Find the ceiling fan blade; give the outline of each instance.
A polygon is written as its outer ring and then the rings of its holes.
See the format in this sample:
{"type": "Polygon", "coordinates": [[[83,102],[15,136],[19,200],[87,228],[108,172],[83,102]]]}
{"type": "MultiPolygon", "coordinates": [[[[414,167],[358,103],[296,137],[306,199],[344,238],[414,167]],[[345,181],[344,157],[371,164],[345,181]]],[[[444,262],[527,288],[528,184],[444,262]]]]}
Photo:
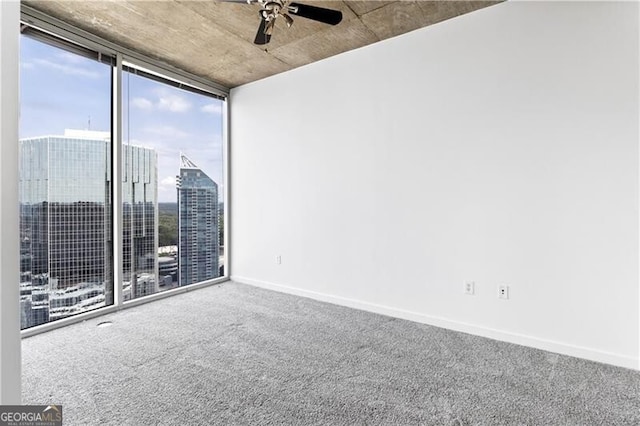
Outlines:
{"type": "Polygon", "coordinates": [[[264,45],[270,42],[271,35],[265,33],[266,27],[267,24],[265,19],[261,19],[261,21],[257,32],[255,37],[254,44],[260,45],[264,45]]]}
{"type": "Polygon", "coordinates": [[[294,21],[293,20],[287,13],[280,14],[285,20],[287,27],[291,27],[292,26],[294,21]]]}
{"type": "Polygon", "coordinates": [[[264,30],[265,34],[270,37],[272,34],[273,30],[275,26],[275,19],[271,19],[273,20],[267,22],[264,30]]]}
{"type": "Polygon", "coordinates": [[[329,9],[313,6],[296,3],[290,3],[289,8],[289,13],[306,18],[332,25],[336,25],[342,21],[342,12],[337,10],[329,9]]]}

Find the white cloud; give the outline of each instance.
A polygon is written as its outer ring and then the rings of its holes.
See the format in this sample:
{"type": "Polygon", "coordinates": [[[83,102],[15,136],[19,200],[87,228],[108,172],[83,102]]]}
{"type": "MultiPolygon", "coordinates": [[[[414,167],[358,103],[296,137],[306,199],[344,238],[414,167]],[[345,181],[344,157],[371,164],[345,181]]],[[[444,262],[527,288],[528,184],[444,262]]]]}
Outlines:
{"type": "Polygon", "coordinates": [[[148,111],[153,109],[153,102],[145,98],[140,97],[136,97],[130,102],[133,106],[142,110],[148,111]]]}
{"type": "Polygon", "coordinates": [[[100,74],[94,71],[88,70],[78,66],[73,66],[59,63],[55,62],[45,59],[38,58],[33,60],[34,65],[45,67],[57,71],[64,73],[62,74],[84,77],[95,79],[100,77],[100,74]]]}
{"type": "Polygon", "coordinates": [[[160,181],[160,185],[164,187],[170,186],[171,187],[175,187],[176,183],[175,176],[167,176],[160,181]]]}
{"type": "Polygon", "coordinates": [[[159,99],[157,105],[160,110],[167,110],[173,112],[185,112],[191,109],[191,104],[185,99],[180,96],[173,94],[159,93],[159,99]]]}
{"type": "Polygon", "coordinates": [[[145,111],[157,110],[161,110],[180,113],[189,111],[192,107],[192,104],[185,98],[177,94],[172,93],[164,88],[159,88],[153,91],[154,93],[151,99],[143,97],[136,97],[130,103],[135,107],[145,111]]]}
{"type": "MultiPolygon", "coordinates": [[[[159,180],[158,191],[158,198],[160,202],[176,202],[176,187],[175,176],[167,176],[159,180]]],[[[163,169],[165,173],[170,170],[163,169]]],[[[176,174],[179,171],[176,169],[176,174]]]]}
{"type": "Polygon", "coordinates": [[[177,139],[182,139],[186,138],[190,136],[190,134],[179,129],[175,127],[167,125],[158,125],[160,126],[149,127],[145,127],[144,131],[153,135],[157,135],[162,137],[162,139],[166,139],[170,140],[177,139]]]}
{"type": "Polygon", "coordinates": [[[68,64],[76,65],[81,64],[85,64],[88,59],[76,54],[69,53],[71,52],[61,51],[63,52],[58,52],[55,56],[63,62],[65,62],[68,64]]]}
{"type": "Polygon", "coordinates": [[[31,62],[21,62],[21,65],[23,69],[32,69],[34,68],[34,64],[31,62]]]}
{"type": "Polygon", "coordinates": [[[222,103],[220,102],[215,102],[204,105],[200,109],[201,111],[207,113],[220,114],[222,111],[222,103]]]}

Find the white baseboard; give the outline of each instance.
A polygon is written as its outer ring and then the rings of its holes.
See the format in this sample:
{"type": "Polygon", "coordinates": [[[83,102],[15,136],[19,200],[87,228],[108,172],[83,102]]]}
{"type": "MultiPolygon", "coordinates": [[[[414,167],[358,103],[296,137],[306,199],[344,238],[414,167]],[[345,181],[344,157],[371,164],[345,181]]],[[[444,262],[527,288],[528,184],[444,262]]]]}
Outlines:
{"type": "Polygon", "coordinates": [[[639,359],[593,349],[525,335],[513,333],[443,318],[356,300],[292,287],[239,276],[231,276],[232,281],[289,294],[310,298],[316,300],[380,314],[466,333],[501,341],[517,344],[566,355],[636,370],[640,369],[639,359]]]}

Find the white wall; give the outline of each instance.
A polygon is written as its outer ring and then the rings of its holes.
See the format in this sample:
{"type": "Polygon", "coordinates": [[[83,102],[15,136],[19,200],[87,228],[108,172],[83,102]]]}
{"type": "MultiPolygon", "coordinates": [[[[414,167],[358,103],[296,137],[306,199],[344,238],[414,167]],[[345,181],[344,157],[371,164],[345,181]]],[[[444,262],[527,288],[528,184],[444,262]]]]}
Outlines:
{"type": "Polygon", "coordinates": [[[639,294],[638,5],[633,3],[514,3],[508,2],[235,89],[231,95],[232,240],[231,273],[236,280],[545,349],[634,368],[638,367],[639,327],[639,294]],[[497,285],[510,285],[511,297],[508,301],[497,299],[497,285]],[[463,295],[463,280],[476,281],[476,296],[463,295]]]}
{"type": "Polygon", "coordinates": [[[0,264],[0,404],[8,405],[21,404],[21,379],[19,293],[19,287],[15,284],[19,281],[18,189],[18,103],[19,17],[20,6],[18,1],[0,1],[0,189],[0,264]]]}

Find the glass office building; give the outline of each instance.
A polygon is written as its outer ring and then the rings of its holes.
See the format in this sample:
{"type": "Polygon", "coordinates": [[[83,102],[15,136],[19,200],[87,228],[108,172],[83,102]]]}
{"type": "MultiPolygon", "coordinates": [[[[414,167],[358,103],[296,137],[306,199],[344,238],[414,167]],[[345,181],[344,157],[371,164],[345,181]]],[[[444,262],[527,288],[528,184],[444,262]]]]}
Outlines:
{"type": "MultiPolygon", "coordinates": [[[[20,179],[19,183],[20,211],[20,252],[21,328],[27,328],[113,303],[111,204],[112,189],[110,136],[108,132],[76,131],[66,130],[64,136],[44,136],[20,140],[20,179]]],[[[123,220],[126,224],[123,245],[123,256],[130,261],[124,265],[125,278],[129,278],[131,296],[154,292],[157,264],[156,243],[157,187],[155,151],[137,147],[124,147],[123,152],[127,173],[123,173],[123,220]]]]}
{"type": "Polygon", "coordinates": [[[123,207],[123,292],[124,300],[149,295],[158,292],[158,243],[158,233],[157,220],[158,210],[157,187],[157,155],[155,150],[131,145],[123,145],[123,185],[122,189],[123,207]]]}
{"type": "Polygon", "coordinates": [[[178,200],[178,218],[179,240],[178,250],[179,260],[179,285],[183,286],[211,279],[220,276],[219,267],[219,232],[218,185],[189,159],[181,153],[181,160],[180,175],[176,177],[178,200]]]}

